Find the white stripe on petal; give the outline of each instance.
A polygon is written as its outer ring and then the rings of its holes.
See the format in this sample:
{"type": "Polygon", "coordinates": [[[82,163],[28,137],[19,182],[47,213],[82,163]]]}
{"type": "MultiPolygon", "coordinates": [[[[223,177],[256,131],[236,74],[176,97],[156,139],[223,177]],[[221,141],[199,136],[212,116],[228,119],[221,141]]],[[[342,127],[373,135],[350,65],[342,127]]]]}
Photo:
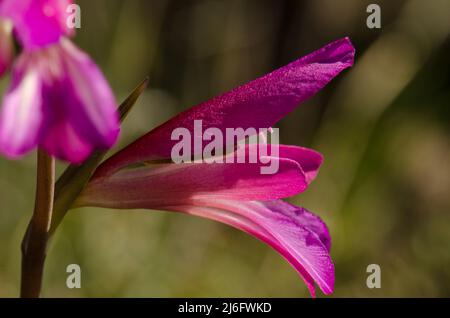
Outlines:
{"type": "Polygon", "coordinates": [[[37,70],[30,69],[26,72],[17,85],[5,95],[0,118],[0,150],[9,156],[14,157],[20,156],[35,146],[37,142],[37,135],[42,119],[42,110],[41,108],[42,100],[40,88],[41,84],[37,70]]]}

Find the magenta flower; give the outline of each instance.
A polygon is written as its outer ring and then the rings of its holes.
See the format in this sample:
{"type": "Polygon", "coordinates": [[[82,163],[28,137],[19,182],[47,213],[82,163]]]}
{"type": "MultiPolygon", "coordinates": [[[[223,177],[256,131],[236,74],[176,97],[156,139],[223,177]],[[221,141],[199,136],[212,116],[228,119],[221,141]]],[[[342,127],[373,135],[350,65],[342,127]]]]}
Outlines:
{"type": "Polygon", "coordinates": [[[322,155],[312,150],[295,146],[280,145],[279,156],[273,159],[280,161],[278,173],[265,175],[260,173],[260,164],[240,163],[171,163],[171,150],[176,142],[170,139],[172,131],[181,126],[193,131],[194,120],[202,120],[204,128],[215,127],[224,132],[226,128],[269,128],[299,104],[315,94],[343,70],[353,65],[354,49],[348,38],[344,38],[271,73],[183,112],[145,135],[110,158],[101,165],[77,201],[76,206],[94,206],[124,209],[137,208],[159,209],[187,213],[219,221],[244,231],[267,243],[282,255],[301,275],[314,297],[315,293],[314,281],[325,294],[332,294],[334,283],[334,266],[329,254],[331,241],[328,229],[321,219],[305,209],[279,200],[304,191],[315,177],[322,162],[322,155]]]}
{"type": "Polygon", "coordinates": [[[20,157],[37,146],[44,148],[47,152],[61,159],[76,163],[82,162],[94,148],[110,148],[115,142],[119,132],[119,126],[115,98],[103,74],[89,56],[77,48],[67,37],[75,32],[67,26],[67,7],[73,1],[65,0],[2,0],[0,4],[0,17],[12,23],[14,32],[23,48],[22,52],[13,64],[11,83],[4,97],[0,117],[0,152],[11,158],[20,157]]]}

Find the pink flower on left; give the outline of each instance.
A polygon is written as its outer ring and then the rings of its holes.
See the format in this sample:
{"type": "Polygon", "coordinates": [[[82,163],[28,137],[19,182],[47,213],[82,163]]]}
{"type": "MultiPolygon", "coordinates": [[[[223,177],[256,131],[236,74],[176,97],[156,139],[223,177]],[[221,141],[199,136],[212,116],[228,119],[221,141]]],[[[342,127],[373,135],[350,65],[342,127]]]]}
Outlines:
{"type": "Polygon", "coordinates": [[[37,146],[41,147],[55,157],[74,163],[82,163],[95,148],[110,148],[117,139],[119,132],[119,124],[115,98],[109,85],[101,71],[88,55],[75,46],[68,38],[74,34],[74,30],[69,28],[67,22],[68,16],[67,9],[72,0],[0,0],[0,76],[9,68],[13,57],[11,36],[15,35],[23,50],[12,64],[10,85],[3,98],[0,114],[0,152],[10,158],[19,158],[37,146]]]}

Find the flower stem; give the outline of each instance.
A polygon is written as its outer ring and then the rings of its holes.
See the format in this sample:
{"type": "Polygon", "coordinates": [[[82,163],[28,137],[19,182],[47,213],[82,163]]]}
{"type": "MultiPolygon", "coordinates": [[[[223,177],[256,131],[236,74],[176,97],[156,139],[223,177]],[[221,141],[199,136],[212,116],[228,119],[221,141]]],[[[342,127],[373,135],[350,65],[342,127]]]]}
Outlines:
{"type": "Polygon", "coordinates": [[[51,222],[53,206],[55,175],[55,165],[54,158],[49,155],[44,151],[39,148],[37,156],[37,179],[35,205],[33,214],[22,242],[22,262],[21,285],[21,297],[30,298],[39,297],[41,289],[48,238],[48,233],[51,222]]]}

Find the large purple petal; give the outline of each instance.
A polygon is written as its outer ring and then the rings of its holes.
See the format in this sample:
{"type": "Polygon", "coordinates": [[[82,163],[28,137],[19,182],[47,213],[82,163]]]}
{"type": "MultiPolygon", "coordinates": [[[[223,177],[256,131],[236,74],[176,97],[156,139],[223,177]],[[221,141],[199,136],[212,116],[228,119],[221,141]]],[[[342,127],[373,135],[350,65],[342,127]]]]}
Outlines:
{"type": "MultiPolygon", "coordinates": [[[[262,202],[258,201],[239,201],[213,197],[201,197],[184,204],[172,205],[169,200],[166,205],[155,207],[162,210],[182,212],[203,217],[224,223],[244,231],[268,244],[282,255],[299,273],[304,280],[312,296],[315,297],[315,281],[325,294],[332,294],[334,286],[334,266],[329,253],[331,240],[327,227],[320,218],[303,208],[297,207],[280,200],[262,202]]],[[[95,206],[106,206],[101,202],[82,202],[82,205],[95,206]]],[[[152,208],[146,205],[140,206],[133,205],[121,207],[123,208],[152,208]]],[[[113,206],[117,209],[121,206],[113,206]]]]}
{"type": "Polygon", "coordinates": [[[73,34],[74,30],[67,27],[67,17],[68,19],[67,7],[74,1],[70,0],[3,0],[0,4],[0,16],[10,19],[14,25],[14,29],[23,46],[29,50],[39,48],[59,42],[60,38],[65,35],[73,34]]]}
{"type": "Polygon", "coordinates": [[[289,205],[282,201],[265,202],[251,201],[244,202],[225,200],[195,202],[196,206],[172,206],[167,209],[198,215],[228,224],[249,233],[270,245],[289,261],[300,274],[309,288],[311,295],[315,296],[314,280],[325,294],[332,294],[334,286],[334,266],[329,254],[329,250],[324,241],[329,245],[330,239],[328,231],[322,221],[316,217],[314,221],[313,214],[303,209],[289,205]]]}
{"type": "Polygon", "coordinates": [[[126,165],[145,160],[169,158],[174,142],[170,138],[173,130],[182,126],[192,131],[195,120],[202,120],[204,129],[211,127],[217,127],[224,132],[226,128],[232,128],[241,127],[245,129],[252,127],[257,129],[271,127],[279,120],[294,109],[299,104],[315,94],[343,70],[353,65],[354,49],[349,39],[345,38],[329,44],[322,48],[275,71],[185,111],[153,130],[122,150],[103,164],[97,171],[97,175],[105,175],[126,165]]]}

